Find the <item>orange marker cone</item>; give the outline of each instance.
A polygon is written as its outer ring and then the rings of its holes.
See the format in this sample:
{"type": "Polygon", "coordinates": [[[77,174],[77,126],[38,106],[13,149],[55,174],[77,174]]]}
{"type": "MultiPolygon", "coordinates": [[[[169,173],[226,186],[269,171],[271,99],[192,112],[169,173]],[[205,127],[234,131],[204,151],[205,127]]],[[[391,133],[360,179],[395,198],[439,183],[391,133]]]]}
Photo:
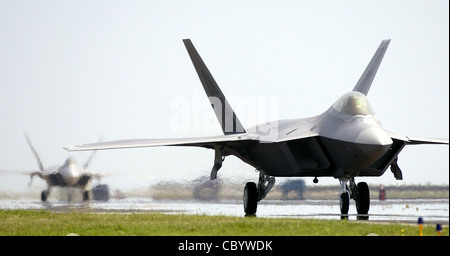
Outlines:
{"type": "Polygon", "coordinates": [[[436,231],[439,236],[440,236],[442,232],[442,228],[441,224],[438,223],[436,226],[436,231]]]}
{"type": "Polygon", "coordinates": [[[423,228],[424,222],[422,217],[419,217],[418,221],[419,231],[419,236],[423,236],[423,228]]]}

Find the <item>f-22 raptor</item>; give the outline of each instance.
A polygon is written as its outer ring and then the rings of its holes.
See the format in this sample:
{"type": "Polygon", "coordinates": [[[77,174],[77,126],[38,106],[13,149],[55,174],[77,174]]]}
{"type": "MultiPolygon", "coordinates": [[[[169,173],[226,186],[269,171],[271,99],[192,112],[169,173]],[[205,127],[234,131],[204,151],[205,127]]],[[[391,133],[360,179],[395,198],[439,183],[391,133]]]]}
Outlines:
{"type": "Polygon", "coordinates": [[[256,215],[258,202],[265,198],[275,183],[275,177],[314,177],[314,182],[318,181],[318,177],[333,177],[339,180],[341,186],[339,199],[341,214],[348,214],[350,198],[355,200],[358,214],[368,214],[370,206],[369,188],[366,182],[355,183],[355,177],[382,176],[389,167],[397,180],[401,180],[403,176],[398,164],[398,155],[406,145],[429,144],[449,144],[449,139],[435,139],[404,136],[385,130],[376,117],[367,97],[369,90],[391,39],[382,41],[353,90],[343,95],[322,114],[309,118],[285,120],[261,124],[246,130],[241,123],[205,64],[190,40],[190,38],[183,41],[223,131],[224,135],[208,137],[172,139],[143,139],[114,141],[65,147],[68,151],[94,150],[163,146],[188,146],[208,148],[215,151],[214,164],[209,178],[215,179],[225,157],[231,155],[235,156],[259,171],[259,179],[257,183],[249,182],[245,185],[243,199],[245,215],[256,215]]]}
{"type": "MultiPolygon", "coordinates": [[[[94,150],[83,166],[79,165],[72,157],[67,158],[63,165],[53,166],[46,168],[44,166],[39,155],[33,146],[29,137],[25,134],[26,139],[28,144],[36,159],[40,171],[36,171],[29,173],[31,178],[29,185],[31,185],[34,176],[37,176],[47,183],[47,188],[41,192],[41,201],[46,202],[50,194],[53,187],[72,188],[77,188],[81,190],[83,202],[92,199],[92,190],[90,186],[92,179],[95,178],[100,179],[101,175],[92,173],[87,170],[97,151],[94,150]]],[[[68,195],[69,201],[71,201],[72,196],[69,192],[68,195]]]]}

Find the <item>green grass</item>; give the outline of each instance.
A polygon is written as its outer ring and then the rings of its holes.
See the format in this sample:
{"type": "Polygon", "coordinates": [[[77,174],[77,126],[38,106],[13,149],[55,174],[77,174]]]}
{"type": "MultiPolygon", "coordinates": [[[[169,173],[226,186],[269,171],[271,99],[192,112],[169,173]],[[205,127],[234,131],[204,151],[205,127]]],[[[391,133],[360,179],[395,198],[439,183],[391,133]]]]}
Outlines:
{"type": "MultiPolygon", "coordinates": [[[[194,236],[300,236],[365,236],[370,233],[375,233],[382,236],[416,236],[420,233],[417,225],[372,223],[368,222],[341,220],[321,220],[285,218],[281,219],[249,217],[204,216],[200,215],[173,215],[154,213],[104,213],[82,212],[57,213],[48,211],[20,210],[0,210],[0,236],[64,236],[70,233],[75,233],[82,236],[194,236]]],[[[435,225],[424,225],[424,236],[436,236],[435,225]]],[[[442,235],[449,236],[448,226],[445,226],[442,235]]]]}

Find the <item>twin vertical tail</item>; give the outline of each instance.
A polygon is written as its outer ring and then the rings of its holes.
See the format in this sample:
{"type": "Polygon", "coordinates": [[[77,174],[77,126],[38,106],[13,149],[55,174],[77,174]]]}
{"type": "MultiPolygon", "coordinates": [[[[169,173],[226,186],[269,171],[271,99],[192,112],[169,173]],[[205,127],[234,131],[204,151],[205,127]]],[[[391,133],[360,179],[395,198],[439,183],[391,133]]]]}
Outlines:
{"type": "Polygon", "coordinates": [[[189,55],[199,77],[201,82],[223,131],[224,135],[233,134],[246,133],[246,131],[239,120],[214,79],[210,72],[193,45],[190,39],[184,39],[183,41],[185,45],[189,55]]]}
{"type": "Polygon", "coordinates": [[[31,186],[33,179],[33,177],[37,175],[43,179],[44,167],[39,155],[33,146],[30,139],[27,134],[24,134],[25,137],[28,144],[36,159],[40,172],[36,171],[31,173],[30,176],[30,181],[27,186],[31,186]]]}
{"type": "MultiPolygon", "coordinates": [[[[206,93],[218,120],[225,135],[232,134],[246,133],[246,131],[239,120],[214,79],[210,72],[193,45],[190,39],[184,39],[183,41],[206,93]]],[[[386,51],[390,43],[390,39],[382,41],[380,45],[363,73],[352,91],[357,91],[367,95],[386,51]]]]}
{"type": "MultiPolygon", "coordinates": [[[[85,163],[84,162],[83,168],[86,169],[88,168],[92,161],[92,160],[95,156],[97,152],[97,150],[94,150],[89,157],[85,163]]],[[[98,142],[99,143],[101,143],[103,140],[103,136],[101,136],[98,142]]]]}
{"type": "Polygon", "coordinates": [[[27,134],[24,134],[24,135],[29,146],[32,152],[35,157],[38,164],[39,170],[42,172],[44,172],[44,167],[39,155],[33,146],[30,139],[27,134]]]}
{"type": "Polygon", "coordinates": [[[390,41],[390,39],[386,39],[388,40],[383,40],[363,73],[354,88],[353,91],[357,91],[362,93],[367,96],[374,78],[380,65],[386,51],[389,45],[390,41]]]}

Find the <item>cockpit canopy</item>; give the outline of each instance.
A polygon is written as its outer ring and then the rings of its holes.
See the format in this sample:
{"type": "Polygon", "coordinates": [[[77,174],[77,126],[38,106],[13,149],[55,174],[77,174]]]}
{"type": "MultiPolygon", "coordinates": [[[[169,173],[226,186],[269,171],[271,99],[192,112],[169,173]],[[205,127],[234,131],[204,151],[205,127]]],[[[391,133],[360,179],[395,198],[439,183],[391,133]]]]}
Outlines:
{"type": "Polygon", "coordinates": [[[75,161],[73,157],[68,157],[70,158],[67,158],[64,164],[64,166],[69,166],[76,163],[75,162],[75,161]]]}
{"type": "Polygon", "coordinates": [[[357,115],[365,115],[363,116],[371,115],[375,115],[375,114],[370,105],[366,96],[362,93],[355,91],[347,93],[342,96],[334,103],[333,108],[342,114],[354,116],[357,115]]]}

